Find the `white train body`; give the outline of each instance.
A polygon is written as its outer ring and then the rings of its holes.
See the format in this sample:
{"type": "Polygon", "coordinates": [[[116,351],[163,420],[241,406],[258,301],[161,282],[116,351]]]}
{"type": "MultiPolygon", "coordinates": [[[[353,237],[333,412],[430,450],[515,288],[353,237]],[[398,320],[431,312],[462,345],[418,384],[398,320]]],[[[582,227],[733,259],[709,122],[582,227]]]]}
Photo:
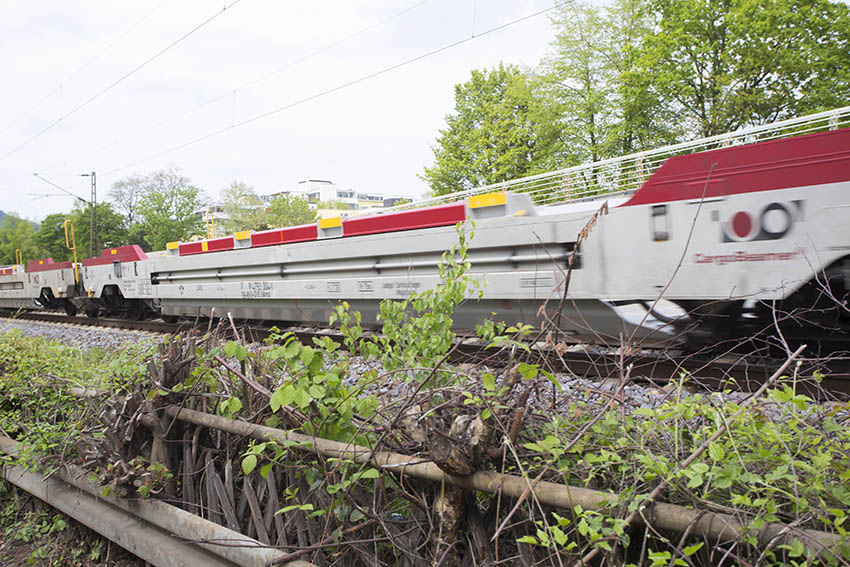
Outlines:
{"type": "MultiPolygon", "coordinates": [[[[616,340],[621,337],[665,341],[683,329],[682,321],[721,314],[734,325],[744,305],[800,298],[819,281],[829,286],[834,300],[844,301],[850,282],[850,128],[673,157],[665,161],[636,192],[604,195],[571,203],[535,207],[528,195],[505,192],[475,195],[458,203],[351,219],[325,219],[316,224],[170,245],[168,252],[148,256],[133,246],[105,250],[101,258],[84,260],[78,292],[66,302],[93,314],[103,311],[133,315],[198,316],[323,323],[342,300],[363,313],[365,323],[374,322],[379,302],[433,287],[438,281],[437,265],[443,253],[457,242],[456,222],[475,221],[469,255],[473,274],[486,282],[481,300],[469,300],[457,311],[456,326],[466,329],[488,318],[539,325],[542,317],[559,314],[562,330],[584,340],[616,340]],[[673,325],[655,309],[629,316],[624,304],[648,305],[660,297],[692,314],[673,325]],[[590,218],[604,208],[579,248],[564,302],[564,289],[568,260],[590,218]]],[[[47,276],[39,272],[39,283],[10,288],[22,274],[0,275],[0,307],[19,308],[26,298],[39,298],[47,276]]],[[[52,293],[59,299],[68,276],[65,272],[52,293]]]]}

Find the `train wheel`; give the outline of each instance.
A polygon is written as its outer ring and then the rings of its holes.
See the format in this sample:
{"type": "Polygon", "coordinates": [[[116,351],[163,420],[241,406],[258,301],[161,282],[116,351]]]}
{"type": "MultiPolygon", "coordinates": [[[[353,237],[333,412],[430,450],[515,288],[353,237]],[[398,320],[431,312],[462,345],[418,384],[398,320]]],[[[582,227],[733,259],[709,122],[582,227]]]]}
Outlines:
{"type": "Polygon", "coordinates": [[[76,316],[78,311],[76,307],[75,307],[71,302],[68,301],[64,302],[64,310],[68,316],[72,317],[76,316]]]}
{"type": "Polygon", "coordinates": [[[85,315],[90,318],[97,318],[99,315],[99,310],[96,308],[92,309],[86,309],[85,311],[85,315]]]}
{"type": "Polygon", "coordinates": [[[178,316],[170,315],[162,315],[161,318],[165,323],[172,324],[177,323],[177,322],[179,318],[178,316]]]}
{"type": "Polygon", "coordinates": [[[146,306],[141,300],[137,300],[134,304],[129,314],[132,319],[137,321],[141,321],[145,319],[147,314],[146,306]]]}

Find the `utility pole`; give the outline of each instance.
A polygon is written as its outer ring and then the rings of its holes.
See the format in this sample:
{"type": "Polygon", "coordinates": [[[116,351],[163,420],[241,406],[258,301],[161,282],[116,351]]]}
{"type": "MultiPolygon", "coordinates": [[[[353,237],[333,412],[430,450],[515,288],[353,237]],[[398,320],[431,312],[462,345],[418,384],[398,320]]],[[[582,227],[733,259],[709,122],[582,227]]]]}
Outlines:
{"type": "Polygon", "coordinates": [[[90,257],[94,257],[96,252],[101,251],[97,242],[97,237],[96,192],[96,172],[93,171],[89,174],[80,174],[82,176],[91,178],[91,196],[89,204],[91,213],[90,224],[90,257]]]}

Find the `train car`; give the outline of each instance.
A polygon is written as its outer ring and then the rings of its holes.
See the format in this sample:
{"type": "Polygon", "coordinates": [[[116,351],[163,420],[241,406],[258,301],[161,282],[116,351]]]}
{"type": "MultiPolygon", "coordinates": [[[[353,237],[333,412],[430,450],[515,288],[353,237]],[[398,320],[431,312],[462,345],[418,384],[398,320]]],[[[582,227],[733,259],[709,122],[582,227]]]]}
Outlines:
{"type": "MultiPolygon", "coordinates": [[[[486,282],[480,299],[467,301],[455,314],[455,325],[466,330],[496,314],[509,323],[535,321],[542,301],[556,300],[578,232],[587,219],[587,211],[545,218],[537,216],[537,209],[526,194],[496,193],[473,197],[463,202],[388,214],[340,219],[323,219],[316,224],[251,234],[243,248],[237,247],[233,236],[226,242],[181,244],[178,248],[179,257],[152,261],[152,283],[163,314],[175,316],[231,316],[240,318],[325,324],[337,304],[344,300],[361,313],[364,325],[375,325],[380,300],[401,298],[435,286],[439,279],[438,264],[444,252],[458,242],[455,224],[474,220],[474,236],[468,253],[473,275],[486,282]]],[[[640,330],[617,317],[611,306],[593,296],[565,303],[562,307],[564,319],[575,322],[565,331],[580,337],[596,332],[608,338],[640,330]]],[[[583,260],[575,265],[584,271],[583,260]]]]}
{"type": "Polygon", "coordinates": [[[366,325],[376,325],[379,303],[433,287],[439,280],[438,264],[444,252],[457,242],[456,224],[475,224],[468,254],[472,275],[485,282],[481,299],[471,297],[455,312],[455,325],[463,330],[489,319],[540,325],[545,318],[579,341],[656,344],[674,341],[697,342],[753,332],[777,323],[807,332],[846,336],[850,326],[847,303],[850,284],[850,128],[837,128],[837,119],[850,117],[850,107],[813,118],[830,123],[827,131],[795,135],[798,128],[823,128],[814,120],[796,119],[783,123],[792,135],[767,127],[562,170],[361,217],[322,219],[315,224],[234,235],[193,242],[171,242],[166,251],[148,254],[133,246],[105,249],[100,257],[83,260],[77,286],[71,263],[54,264],[50,259],[28,263],[25,273],[0,275],[0,306],[23,306],[28,298],[38,307],[123,317],[214,317],[230,315],[236,318],[324,325],[341,300],[360,312],[366,325]],[[682,153],[719,144],[727,147],[682,153]]]}
{"type": "Polygon", "coordinates": [[[75,312],[70,299],[77,295],[75,270],[72,262],[54,262],[51,257],[27,262],[26,266],[16,265],[0,269],[0,310],[64,309],[70,313],[75,312]]]}
{"type": "Polygon", "coordinates": [[[69,299],[77,294],[76,283],[77,276],[74,264],[70,261],[62,262],[54,262],[52,258],[27,261],[26,270],[27,277],[25,287],[29,290],[35,306],[42,309],[64,309],[70,313],[74,312],[69,299]]]}
{"type": "Polygon", "coordinates": [[[27,309],[31,309],[34,305],[32,299],[32,291],[26,287],[27,276],[23,265],[12,265],[10,266],[0,267],[0,309],[14,310],[27,309]]]}
{"type": "Polygon", "coordinates": [[[139,320],[159,314],[151,293],[149,266],[149,256],[137,245],[105,248],[99,257],[82,259],[80,274],[81,278],[80,293],[70,299],[76,309],[91,317],[103,316],[131,318],[139,320]]]}

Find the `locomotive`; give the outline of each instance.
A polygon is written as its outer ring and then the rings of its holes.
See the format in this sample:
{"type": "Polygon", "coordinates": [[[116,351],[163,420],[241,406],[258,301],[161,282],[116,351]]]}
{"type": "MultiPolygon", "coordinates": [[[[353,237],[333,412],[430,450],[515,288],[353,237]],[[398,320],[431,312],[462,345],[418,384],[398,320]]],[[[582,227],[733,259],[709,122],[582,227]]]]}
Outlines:
{"type": "Polygon", "coordinates": [[[444,252],[457,242],[456,224],[474,221],[474,234],[468,252],[472,275],[486,281],[482,296],[467,299],[455,312],[454,324],[462,330],[488,319],[540,325],[544,317],[558,322],[561,332],[577,341],[655,344],[712,340],[793,319],[792,327],[844,337],[850,327],[850,128],[838,128],[834,117],[850,116],[850,107],[831,113],[832,129],[796,134],[807,122],[787,121],[793,135],[758,141],[752,130],[736,138],[707,140],[722,147],[683,154],[682,149],[707,147],[703,141],[482,188],[365,216],[323,219],[311,224],[167,245],[167,250],[146,254],[137,245],[109,248],[77,265],[48,258],[0,268],[0,309],[64,309],[70,314],[144,317],[220,317],[323,325],[341,300],[361,312],[364,324],[376,324],[379,302],[433,287],[439,282],[438,264],[444,252]]]}

